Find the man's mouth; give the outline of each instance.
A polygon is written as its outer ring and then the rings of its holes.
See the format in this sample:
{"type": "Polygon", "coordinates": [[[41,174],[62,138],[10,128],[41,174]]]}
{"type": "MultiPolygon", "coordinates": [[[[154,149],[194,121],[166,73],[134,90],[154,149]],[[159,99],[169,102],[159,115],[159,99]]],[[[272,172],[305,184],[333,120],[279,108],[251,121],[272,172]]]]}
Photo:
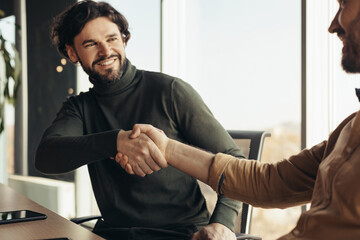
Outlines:
{"type": "Polygon", "coordinates": [[[343,42],[345,41],[345,34],[338,34],[339,39],[343,42]]]}
{"type": "Polygon", "coordinates": [[[108,59],[108,60],[97,63],[98,65],[102,66],[106,66],[110,65],[117,60],[115,59],[117,58],[112,58],[114,59],[108,59]]]}
{"type": "Polygon", "coordinates": [[[106,58],[102,58],[97,60],[93,62],[92,66],[94,67],[95,65],[104,66],[108,66],[112,64],[118,59],[120,60],[121,58],[121,56],[117,55],[112,55],[106,58]]]}

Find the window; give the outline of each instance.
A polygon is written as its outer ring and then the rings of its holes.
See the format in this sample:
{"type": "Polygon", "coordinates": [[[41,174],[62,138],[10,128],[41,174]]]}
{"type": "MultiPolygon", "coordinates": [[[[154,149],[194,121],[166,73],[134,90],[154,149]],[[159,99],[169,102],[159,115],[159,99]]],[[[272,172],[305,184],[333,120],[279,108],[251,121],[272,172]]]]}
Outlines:
{"type": "MultiPolygon", "coordinates": [[[[273,162],[281,160],[300,151],[301,92],[301,1],[269,0],[248,1],[228,0],[224,2],[204,0],[163,0],[163,72],[177,76],[190,83],[200,94],[215,116],[226,129],[256,129],[270,130],[272,134],[271,138],[266,139],[262,161],[273,162]]],[[[283,210],[276,210],[254,209],[251,233],[260,235],[265,239],[273,239],[290,231],[296,223],[301,211],[300,207],[283,210]]]]}
{"type": "Polygon", "coordinates": [[[137,2],[125,0],[105,0],[109,3],[121,13],[125,16],[129,23],[129,30],[131,34],[131,37],[126,48],[126,53],[131,62],[138,68],[153,71],[160,71],[160,48],[161,44],[160,39],[160,8],[161,0],[137,0],[137,2]]]}

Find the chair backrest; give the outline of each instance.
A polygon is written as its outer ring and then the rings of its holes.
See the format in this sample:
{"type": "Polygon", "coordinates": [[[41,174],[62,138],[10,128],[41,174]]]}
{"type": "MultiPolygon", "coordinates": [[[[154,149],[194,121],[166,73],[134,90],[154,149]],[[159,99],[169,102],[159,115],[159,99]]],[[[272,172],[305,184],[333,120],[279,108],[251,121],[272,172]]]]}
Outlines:
{"type": "MultiPolygon", "coordinates": [[[[228,130],[228,132],[233,139],[243,152],[246,158],[260,161],[263,148],[264,141],[266,137],[270,137],[271,133],[267,131],[256,131],[234,130],[228,130]]],[[[249,234],[250,230],[252,213],[252,206],[243,202],[241,210],[241,214],[236,222],[236,226],[239,226],[239,229],[235,229],[242,233],[249,234]]]]}

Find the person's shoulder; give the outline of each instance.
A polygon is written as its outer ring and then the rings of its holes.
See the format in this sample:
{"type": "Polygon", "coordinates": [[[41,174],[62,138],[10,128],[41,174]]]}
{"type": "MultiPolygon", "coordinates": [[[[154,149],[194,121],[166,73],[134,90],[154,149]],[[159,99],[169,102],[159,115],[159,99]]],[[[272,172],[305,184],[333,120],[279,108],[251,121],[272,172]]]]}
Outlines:
{"type": "Polygon", "coordinates": [[[340,126],[345,125],[349,122],[356,118],[360,118],[360,111],[356,111],[358,112],[354,112],[352,113],[342,121],[339,125],[340,126]]]}
{"type": "Polygon", "coordinates": [[[151,82],[151,84],[155,84],[172,86],[174,88],[192,88],[190,84],[178,77],[174,76],[164,73],[152,71],[141,70],[141,74],[142,74],[144,79],[147,81],[151,82]]]}
{"type": "Polygon", "coordinates": [[[332,140],[330,139],[336,138],[336,139],[343,130],[345,126],[351,122],[354,122],[356,118],[359,118],[360,116],[360,111],[359,111],[351,114],[342,121],[340,123],[330,134],[329,139],[330,142],[332,140]]]}
{"type": "Polygon", "coordinates": [[[176,77],[172,76],[165,73],[153,71],[141,70],[140,71],[144,78],[147,79],[157,81],[173,81],[179,79],[176,77]]]}
{"type": "Polygon", "coordinates": [[[84,103],[85,102],[91,101],[93,99],[93,95],[90,88],[90,90],[85,92],[80,92],[79,94],[75,95],[71,95],[67,97],[66,102],[67,102],[78,105],[80,104],[80,105],[84,103]]]}

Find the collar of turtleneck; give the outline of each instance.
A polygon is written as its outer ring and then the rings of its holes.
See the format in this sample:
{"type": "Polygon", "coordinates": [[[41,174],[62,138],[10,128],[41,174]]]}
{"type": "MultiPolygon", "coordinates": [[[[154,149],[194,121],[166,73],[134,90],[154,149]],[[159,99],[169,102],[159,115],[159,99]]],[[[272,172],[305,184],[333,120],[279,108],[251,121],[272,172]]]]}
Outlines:
{"type": "Polygon", "coordinates": [[[102,96],[116,94],[125,91],[132,86],[135,82],[136,67],[132,65],[130,61],[127,58],[126,62],[126,66],[125,70],[123,74],[119,80],[111,84],[105,84],[95,83],[93,88],[92,89],[95,93],[97,95],[102,96]]]}

